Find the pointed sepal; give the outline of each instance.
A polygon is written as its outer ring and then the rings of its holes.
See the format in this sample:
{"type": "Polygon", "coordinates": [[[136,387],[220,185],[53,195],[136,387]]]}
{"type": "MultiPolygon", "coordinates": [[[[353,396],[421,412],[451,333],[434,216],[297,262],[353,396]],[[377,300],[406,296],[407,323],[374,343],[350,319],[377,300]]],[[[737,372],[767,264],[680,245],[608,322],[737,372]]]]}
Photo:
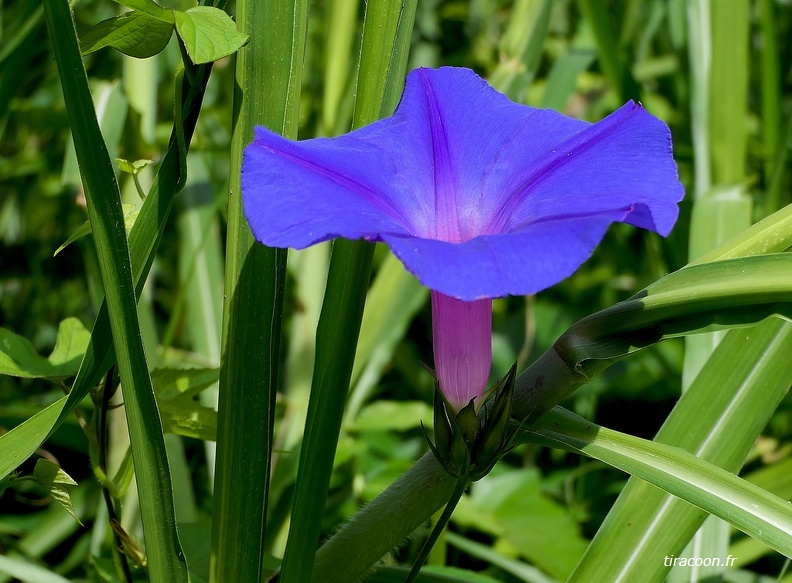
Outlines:
{"type": "Polygon", "coordinates": [[[457,412],[447,400],[436,382],[434,398],[434,444],[424,430],[430,449],[446,472],[456,479],[477,480],[489,473],[500,458],[511,450],[516,427],[511,418],[512,405],[516,376],[516,362],[504,378],[500,381],[488,392],[492,397],[478,412],[474,400],[457,412]]]}

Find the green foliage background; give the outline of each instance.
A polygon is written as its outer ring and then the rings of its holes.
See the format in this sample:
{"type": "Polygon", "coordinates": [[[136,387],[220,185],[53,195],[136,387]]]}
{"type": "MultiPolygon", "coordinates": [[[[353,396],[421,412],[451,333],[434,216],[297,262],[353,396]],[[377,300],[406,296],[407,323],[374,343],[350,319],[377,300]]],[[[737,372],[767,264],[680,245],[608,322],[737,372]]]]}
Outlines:
{"type": "MultiPolygon", "coordinates": [[[[593,256],[573,277],[533,298],[508,298],[495,301],[493,381],[517,359],[521,369],[538,358],[573,322],[630,296],[790,202],[790,136],[792,125],[792,6],[786,1],[578,0],[419,0],[407,67],[453,65],[473,68],[513,100],[596,122],[631,97],[670,125],[680,177],[688,192],[678,225],[668,240],[621,224],[613,227],[593,256]],[[709,25],[702,25],[696,5],[707,6],[709,25]]],[[[80,238],[53,257],[54,252],[87,220],[85,199],[42,5],[34,0],[9,0],[0,6],[0,328],[0,342],[23,346],[16,335],[30,340],[13,362],[35,364],[40,372],[0,377],[0,428],[11,429],[63,396],[74,376],[104,293],[93,237],[80,238]]],[[[233,57],[214,63],[187,160],[188,181],[172,212],[138,307],[141,332],[165,431],[181,538],[195,581],[207,578],[218,421],[215,413],[221,346],[232,139],[234,76],[233,57]]],[[[628,475],[601,462],[529,442],[515,449],[463,498],[429,565],[466,568],[467,572],[444,571],[452,580],[544,581],[568,579],[623,488],[628,475]]],[[[431,422],[432,379],[417,363],[431,360],[429,295],[378,245],[321,532],[322,541],[412,466],[427,449],[418,421],[431,422]]],[[[31,476],[38,457],[56,461],[79,485],[69,490],[80,525],[34,481],[17,481],[0,497],[0,551],[17,566],[38,566],[74,581],[117,581],[119,569],[102,495],[88,456],[97,457],[91,437],[94,402],[88,399],[18,471],[31,476]]],[[[265,573],[284,552],[314,359],[316,329],[328,271],[329,245],[288,254],[269,505],[266,520],[265,573]]],[[[657,343],[611,366],[563,402],[569,410],[610,429],[652,440],[715,346],[713,334],[657,343]]],[[[110,159],[163,161],[174,120],[174,77],[182,56],[174,39],[159,55],[141,61],[106,48],[83,57],[110,159]]],[[[296,127],[299,138],[340,134],[352,128],[364,6],[352,0],[320,0],[310,5],[296,127]]],[[[741,476],[786,499],[791,499],[792,401],[785,395],[742,464],[741,476]]],[[[134,579],[145,579],[134,558],[143,533],[127,457],[128,437],[121,408],[109,412],[107,466],[125,487],[116,492],[134,579]]],[[[784,557],[744,535],[727,529],[715,556],[735,555],[738,563],[723,580],[787,580],[784,557]]],[[[112,2],[82,0],[73,7],[79,34],[121,9],[112,2]]],[[[133,177],[115,167],[130,228],[141,202],[133,177]]],[[[428,527],[392,553],[389,563],[410,564],[428,527]]],[[[155,173],[150,166],[135,175],[146,192],[155,173]]],[[[13,571],[0,561],[0,582],[12,580],[13,571]]],[[[173,1],[165,7],[186,10],[193,5],[173,1]]],[[[670,577],[692,580],[690,574],[676,571],[670,577]]]]}

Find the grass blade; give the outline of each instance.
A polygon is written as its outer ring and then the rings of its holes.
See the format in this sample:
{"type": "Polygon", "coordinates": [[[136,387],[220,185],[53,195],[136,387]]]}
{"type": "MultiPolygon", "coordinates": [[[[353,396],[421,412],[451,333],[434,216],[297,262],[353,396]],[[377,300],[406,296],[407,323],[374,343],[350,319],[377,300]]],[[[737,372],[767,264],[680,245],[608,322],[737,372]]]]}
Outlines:
{"type": "MultiPolygon", "coordinates": [[[[706,110],[693,109],[693,124],[703,126],[699,136],[709,140],[709,146],[704,152],[713,156],[694,159],[695,170],[707,179],[711,167],[713,184],[705,190],[697,190],[690,224],[689,258],[695,259],[732,236],[745,230],[752,223],[752,202],[744,183],[746,160],[746,133],[740,120],[744,119],[747,105],[748,35],[747,2],[740,1],[734,6],[706,0],[689,9],[707,16],[698,27],[689,27],[690,56],[692,60],[700,61],[711,57],[708,77],[691,82],[695,101],[708,103],[706,110]],[[732,116],[727,120],[719,116],[727,113],[732,116]],[[709,116],[697,120],[694,115],[709,116]]],[[[721,339],[722,333],[686,337],[682,379],[683,392],[690,386],[721,339]]],[[[722,556],[727,552],[729,526],[713,518],[707,521],[691,541],[684,555],[691,556],[695,547],[697,555],[722,556]]],[[[722,576],[723,570],[719,565],[695,569],[685,566],[674,568],[670,578],[679,582],[692,579],[722,576]]]]}
{"type": "Polygon", "coordinates": [[[233,137],[232,141],[226,263],[225,297],[223,318],[217,448],[210,576],[211,581],[261,581],[276,389],[278,373],[286,259],[286,250],[269,248],[255,242],[242,213],[240,178],[243,149],[252,139],[254,125],[265,125],[287,137],[296,138],[301,76],[307,26],[307,1],[288,2],[243,0],[237,3],[237,22],[240,32],[251,35],[251,42],[236,55],[233,137]]]}
{"type": "Polygon", "coordinates": [[[728,3],[715,1],[711,3],[712,58],[710,73],[709,102],[709,138],[712,157],[712,174],[714,184],[728,186],[741,183],[745,177],[747,138],[745,123],[748,101],[749,43],[749,0],[736,0],[728,3]]]}
{"type": "Polygon", "coordinates": [[[45,9],[84,185],[89,215],[100,264],[113,341],[116,350],[136,471],[141,510],[146,536],[151,579],[155,581],[176,582],[187,580],[187,568],[178,538],[168,464],[161,424],[143,347],[137,312],[135,291],[119,193],[113,169],[99,128],[77,42],[76,32],[68,4],[65,0],[46,0],[45,9]]]}
{"type": "MultiPolygon", "coordinates": [[[[291,527],[282,566],[281,580],[285,583],[302,582],[310,579],[343,414],[370,275],[374,246],[368,243],[338,239],[333,244],[326,292],[317,330],[317,350],[312,387],[296,485],[291,527]]],[[[416,0],[371,0],[367,5],[358,78],[357,98],[353,118],[353,127],[361,127],[391,113],[395,108],[403,86],[407,57],[416,8],[416,0]]]]}
{"type": "MultiPolygon", "coordinates": [[[[702,460],[681,448],[637,438],[598,426],[561,408],[556,408],[547,414],[540,422],[525,430],[526,434],[538,436],[541,442],[595,458],[625,471],[706,511],[717,515],[758,540],[786,555],[792,554],[792,509],[787,501],[756,486],[715,465],[702,460]]],[[[602,570],[577,571],[569,581],[632,581],[641,573],[640,580],[647,581],[658,580],[657,571],[663,571],[663,559],[667,549],[661,547],[651,558],[651,563],[638,556],[630,557],[642,562],[638,565],[630,561],[630,570],[617,572],[602,570]],[[655,563],[661,568],[648,570],[649,564],[655,563]]],[[[792,380],[792,368],[786,366],[786,379],[792,380]]],[[[639,537],[640,533],[627,528],[629,537],[639,537]]],[[[609,546],[608,550],[621,554],[618,547],[609,546]]],[[[641,539],[642,545],[652,545],[652,541],[641,539]]],[[[702,514],[686,504],[694,514],[702,514]]]]}
{"type": "MultiPolygon", "coordinates": [[[[656,441],[686,449],[702,459],[731,471],[737,471],[754,441],[792,382],[792,367],[788,355],[792,347],[792,324],[772,318],[750,330],[736,330],[727,334],[675,408],[658,434],[656,441]]],[[[640,481],[630,480],[575,572],[578,580],[629,580],[639,574],[642,580],[661,580],[665,575],[663,557],[679,554],[704,520],[706,514],[640,481]]]]}
{"type": "Polygon", "coordinates": [[[359,4],[358,0],[330,0],[326,5],[327,16],[325,49],[326,51],[324,81],[324,90],[322,106],[322,128],[325,135],[334,135],[338,124],[339,107],[348,85],[348,79],[351,72],[350,57],[352,46],[356,31],[357,15],[359,4]]]}

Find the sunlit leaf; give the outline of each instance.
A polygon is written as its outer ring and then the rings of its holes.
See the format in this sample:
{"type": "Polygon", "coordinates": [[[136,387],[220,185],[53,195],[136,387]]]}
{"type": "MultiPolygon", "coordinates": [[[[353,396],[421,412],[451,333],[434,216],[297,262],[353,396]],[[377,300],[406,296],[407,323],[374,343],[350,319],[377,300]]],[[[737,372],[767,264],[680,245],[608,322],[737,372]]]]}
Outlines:
{"type": "Polygon", "coordinates": [[[128,160],[121,158],[117,158],[116,161],[119,166],[119,168],[122,172],[130,174],[136,174],[149,165],[153,164],[152,160],[145,159],[141,159],[130,162],[128,160]]]}
{"type": "Polygon", "coordinates": [[[164,432],[207,441],[215,441],[217,429],[217,413],[214,409],[203,406],[199,400],[180,399],[176,400],[169,400],[160,402],[160,414],[164,432]]]}
{"type": "MultiPolygon", "coordinates": [[[[532,426],[523,428],[527,433],[538,438],[538,442],[588,455],[628,472],[700,508],[725,520],[760,541],[788,556],[792,553],[792,504],[680,448],[627,435],[594,424],[558,406],[532,426]]],[[[580,581],[592,580],[580,577],[580,581]]]]}
{"type": "Polygon", "coordinates": [[[46,459],[39,459],[35,467],[33,476],[36,482],[46,490],[52,498],[62,506],[78,523],[82,524],[75,512],[72,503],[71,498],[66,486],[76,486],[77,484],[65,471],[56,464],[46,459]]]}
{"type": "Polygon", "coordinates": [[[249,42],[249,36],[239,33],[233,20],[224,12],[217,8],[206,6],[200,6],[184,11],[174,11],[176,28],[193,63],[198,64],[208,63],[230,55],[249,42]]]}
{"type": "Polygon", "coordinates": [[[192,399],[203,390],[217,382],[219,374],[219,369],[189,369],[163,368],[152,371],[152,380],[157,396],[160,401],[182,398],[192,399]]]}

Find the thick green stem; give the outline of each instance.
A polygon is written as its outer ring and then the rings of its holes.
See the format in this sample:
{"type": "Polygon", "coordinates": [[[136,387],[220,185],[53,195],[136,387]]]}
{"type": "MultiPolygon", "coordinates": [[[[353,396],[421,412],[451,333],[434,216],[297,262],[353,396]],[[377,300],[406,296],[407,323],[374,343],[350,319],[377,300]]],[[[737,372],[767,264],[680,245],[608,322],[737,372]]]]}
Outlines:
{"type": "Polygon", "coordinates": [[[324,544],[317,553],[311,581],[315,583],[327,582],[328,573],[332,573],[335,581],[339,583],[356,581],[383,556],[408,536],[449,500],[457,482],[443,470],[431,453],[427,453],[384,492],[357,514],[335,535],[324,544]]]}

